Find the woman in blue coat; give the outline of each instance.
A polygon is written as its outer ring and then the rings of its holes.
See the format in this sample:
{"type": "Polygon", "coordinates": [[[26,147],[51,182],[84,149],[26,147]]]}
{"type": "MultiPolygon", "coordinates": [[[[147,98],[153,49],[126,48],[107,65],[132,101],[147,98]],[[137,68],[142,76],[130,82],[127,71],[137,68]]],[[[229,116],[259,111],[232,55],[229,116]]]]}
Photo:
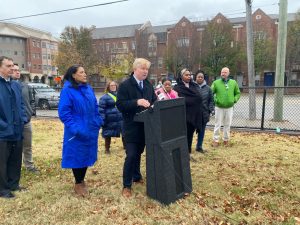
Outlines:
{"type": "Polygon", "coordinates": [[[61,92],[58,111],[60,120],[64,123],[64,134],[62,158],[62,168],[71,168],[75,178],[75,185],[74,189],[76,194],[83,197],[88,194],[87,187],[84,181],[85,175],[88,167],[93,165],[97,161],[98,142],[99,130],[103,122],[98,110],[97,100],[91,87],[87,83],[87,76],[82,66],[78,65],[72,65],[67,71],[64,77],[64,86],[61,92]]]}
{"type": "MultiPolygon", "coordinates": [[[[116,102],[117,98],[116,99],[117,91],[117,83],[113,81],[111,81],[107,83],[106,90],[105,89],[106,94],[102,96],[99,100],[99,110],[100,114],[104,121],[104,123],[102,127],[102,137],[104,138],[105,142],[105,153],[109,154],[110,152],[111,137],[120,137],[122,124],[122,115],[119,111],[116,106],[116,102]]],[[[123,146],[124,146],[124,142],[123,142],[123,146]]]]}

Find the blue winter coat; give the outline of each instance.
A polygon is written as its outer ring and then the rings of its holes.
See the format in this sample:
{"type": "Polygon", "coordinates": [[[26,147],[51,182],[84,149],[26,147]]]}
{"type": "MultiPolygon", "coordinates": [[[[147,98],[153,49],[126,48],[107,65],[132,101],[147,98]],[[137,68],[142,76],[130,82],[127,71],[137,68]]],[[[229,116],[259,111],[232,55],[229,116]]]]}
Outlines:
{"type": "Polygon", "coordinates": [[[102,135],[104,138],[107,137],[119,137],[121,132],[122,120],[122,115],[119,111],[116,106],[116,103],[112,97],[107,94],[104,94],[99,100],[99,110],[100,114],[104,121],[104,123],[102,127],[102,135]]]}
{"type": "Polygon", "coordinates": [[[5,78],[0,77],[0,141],[14,141],[21,140],[22,138],[23,127],[24,123],[28,122],[26,117],[25,110],[22,97],[22,92],[21,87],[19,83],[15,81],[7,81],[3,79],[5,78]]]}
{"type": "Polygon", "coordinates": [[[98,107],[96,98],[92,89],[89,85],[79,85],[77,89],[71,86],[70,82],[66,81],[60,95],[60,99],[58,111],[59,113],[59,117],[64,124],[64,134],[62,158],[62,168],[81,168],[91,166],[96,162],[97,158],[98,142],[99,130],[103,122],[103,121],[98,111],[98,107]]]}

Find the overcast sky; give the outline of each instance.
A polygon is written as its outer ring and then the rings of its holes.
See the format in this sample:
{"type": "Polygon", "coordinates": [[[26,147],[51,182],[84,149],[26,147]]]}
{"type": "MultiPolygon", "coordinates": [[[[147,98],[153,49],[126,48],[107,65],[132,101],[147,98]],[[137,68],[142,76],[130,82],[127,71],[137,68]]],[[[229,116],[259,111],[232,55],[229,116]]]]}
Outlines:
{"type": "MultiPolygon", "coordinates": [[[[11,20],[6,22],[14,22],[47,31],[51,32],[57,38],[66,25],[78,26],[82,25],[87,26],[95,25],[97,27],[103,27],[136,24],[143,23],[149,19],[153,25],[173,24],[177,22],[181,17],[185,16],[192,21],[210,19],[219,12],[223,13],[227,17],[234,17],[245,16],[245,0],[127,0],[129,1],[109,5],[90,8],[67,12],[28,18],[11,20]]],[[[13,0],[6,3],[2,3],[0,9],[0,20],[15,17],[54,11],[110,2],[117,0],[27,0],[13,0]]],[[[272,14],[279,14],[278,0],[253,0],[253,13],[258,7],[267,13],[272,14]]],[[[288,0],[288,13],[294,13],[300,9],[300,0],[288,0]]]]}

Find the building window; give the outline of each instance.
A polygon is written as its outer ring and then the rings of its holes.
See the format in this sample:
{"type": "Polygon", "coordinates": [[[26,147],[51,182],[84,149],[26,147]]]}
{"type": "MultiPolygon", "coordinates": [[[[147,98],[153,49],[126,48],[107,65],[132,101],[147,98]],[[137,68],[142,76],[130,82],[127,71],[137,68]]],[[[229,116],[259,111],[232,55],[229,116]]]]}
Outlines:
{"type": "Polygon", "coordinates": [[[257,32],[253,32],[253,35],[254,39],[259,40],[265,40],[267,37],[267,35],[265,31],[255,31],[257,32]]]}
{"type": "Polygon", "coordinates": [[[51,55],[49,53],[48,55],[48,59],[51,59],[51,55]]]}
{"type": "Polygon", "coordinates": [[[23,63],[22,66],[23,70],[25,67],[25,65],[23,63]]]}
{"type": "Polygon", "coordinates": [[[37,65],[35,63],[33,66],[33,69],[36,69],[37,67],[37,65]]]}
{"type": "Polygon", "coordinates": [[[222,23],[222,20],[219,18],[218,20],[217,18],[217,22],[218,24],[222,23]]]}
{"type": "Polygon", "coordinates": [[[32,42],[33,47],[36,47],[36,43],[37,42],[33,41],[32,42]]]}
{"type": "Polygon", "coordinates": [[[42,56],[45,61],[47,59],[47,55],[45,54],[42,55],[42,56]]]}
{"type": "Polygon", "coordinates": [[[15,56],[19,54],[18,53],[17,51],[14,51],[14,54],[15,56]]]}
{"type": "Polygon", "coordinates": [[[40,42],[36,42],[36,47],[40,48],[40,42]]]}
{"type": "Polygon", "coordinates": [[[46,43],[44,42],[42,42],[42,48],[46,48],[46,43]]]}
{"type": "Polygon", "coordinates": [[[153,34],[151,34],[148,39],[148,55],[149,57],[154,56],[156,56],[157,44],[157,37],[153,34]]]}
{"type": "Polygon", "coordinates": [[[136,42],[134,41],[132,41],[131,44],[132,50],[135,50],[136,46],[136,42]]]}
{"type": "Polygon", "coordinates": [[[43,70],[47,70],[47,65],[43,65],[43,70]]]}
{"type": "Polygon", "coordinates": [[[122,47],[123,49],[127,49],[127,42],[122,42],[122,47]]]}
{"type": "Polygon", "coordinates": [[[34,59],[36,58],[36,54],[34,52],[32,55],[33,60],[34,59]]]}
{"type": "Polygon", "coordinates": [[[106,43],[106,51],[108,52],[110,48],[110,44],[108,43],[106,43]]]}
{"type": "Polygon", "coordinates": [[[180,47],[188,47],[189,45],[189,38],[184,37],[177,40],[177,46],[180,47]]]}
{"type": "Polygon", "coordinates": [[[42,66],[43,65],[38,65],[38,69],[41,70],[42,66]]]}
{"type": "Polygon", "coordinates": [[[162,68],[163,66],[163,59],[164,58],[160,57],[158,59],[158,68],[162,68]]]}
{"type": "Polygon", "coordinates": [[[255,19],[256,17],[256,20],[260,20],[261,19],[261,15],[256,15],[255,19]]]}

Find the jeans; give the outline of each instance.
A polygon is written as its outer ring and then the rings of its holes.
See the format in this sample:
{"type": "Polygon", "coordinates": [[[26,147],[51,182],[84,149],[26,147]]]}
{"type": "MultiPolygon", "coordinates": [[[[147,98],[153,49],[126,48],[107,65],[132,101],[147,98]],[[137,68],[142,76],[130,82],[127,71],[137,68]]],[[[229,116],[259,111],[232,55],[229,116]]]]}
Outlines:
{"type": "Polygon", "coordinates": [[[201,129],[200,129],[198,133],[198,137],[196,147],[196,149],[202,149],[203,142],[205,134],[206,122],[201,129]]]}

